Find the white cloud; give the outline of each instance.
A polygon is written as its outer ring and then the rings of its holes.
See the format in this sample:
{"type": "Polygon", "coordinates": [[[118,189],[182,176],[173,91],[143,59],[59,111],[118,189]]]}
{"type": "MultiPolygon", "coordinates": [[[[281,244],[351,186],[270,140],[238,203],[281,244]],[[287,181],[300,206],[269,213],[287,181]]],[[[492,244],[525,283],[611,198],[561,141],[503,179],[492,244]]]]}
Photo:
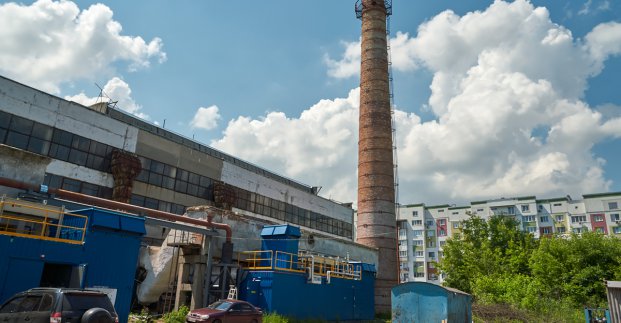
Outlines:
{"type": "Polygon", "coordinates": [[[127,83],[117,77],[114,77],[107,82],[103,88],[102,97],[88,97],[83,92],[73,96],[65,96],[66,100],[72,101],[88,106],[92,105],[98,102],[114,102],[116,107],[120,109],[144,119],[149,120],[149,116],[141,112],[142,107],[135,102],[131,95],[131,89],[127,83]]]}
{"type": "MultiPolygon", "coordinates": [[[[360,74],[360,60],[361,56],[360,51],[361,43],[360,40],[356,42],[343,42],[343,46],[345,47],[345,51],[340,60],[334,60],[328,54],[324,55],[324,61],[328,68],[327,72],[330,77],[337,78],[349,78],[360,74]]],[[[392,67],[396,70],[405,72],[415,70],[417,67],[414,54],[414,44],[408,33],[397,32],[396,36],[390,39],[391,54],[391,58],[392,67]]]]}
{"type": "Polygon", "coordinates": [[[208,130],[215,129],[217,126],[218,120],[222,119],[221,118],[218,107],[214,105],[206,108],[204,107],[199,107],[193,119],[190,123],[191,127],[196,128],[200,128],[208,130]]]}
{"type": "MultiPolygon", "coordinates": [[[[476,199],[527,195],[560,196],[605,191],[612,185],[603,172],[604,160],[593,155],[592,147],[604,138],[621,138],[621,118],[617,115],[604,116],[582,100],[589,78],[600,73],[608,56],[619,54],[620,24],[614,23],[600,24],[582,40],[573,38],[571,31],[551,21],[547,10],[522,0],[512,2],[496,1],[485,10],[469,13],[461,17],[450,11],[441,13],[421,25],[414,39],[403,33],[397,35],[402,49],[392,49],[402,56],[398,65],[405,72],[422,65],[433,73],[429,106],[437,116],[436,120],[422,122],[417,115],[396,110],[396,118],[401,202],[445,203],[449,201],[463,203],[476,199]]],[[[213,142],[215,147],[310,184],[324,186],[323,195],[344,201],[356,199],[356,181],[358,90],[353,90],[347,98],[321,101],[296,118],[273,112],[258,120],[242,117],[230,122],[222,138],[213,142]]],[[[326,61],[332,77],[346,77],[352,74],[359,58],[353,42],[347,45],[342,61],[326,61]]]]}
{"type": "Polygon", "coordinates": [[[95,4],[81,11],[74,2],[65,1],[40,0],[30,5],[24,5],[11,2],[0,5],[0,39],[2,39],[2,49],[0,53],[0,73],[49,92],[58,93],[61,84],[80,79],[93,79],[104,74],[112,74],[114,70],[113,63],[126,62],[130,70],[148,67],[152,61],[162,62],[166,60],[166,55],[162,50],[162,41],[157,37],[148,42],[138,36],[126,36],[121,34],[122,28],[121,24],[114,20],[112,9],[102,4],[95,4]]]}

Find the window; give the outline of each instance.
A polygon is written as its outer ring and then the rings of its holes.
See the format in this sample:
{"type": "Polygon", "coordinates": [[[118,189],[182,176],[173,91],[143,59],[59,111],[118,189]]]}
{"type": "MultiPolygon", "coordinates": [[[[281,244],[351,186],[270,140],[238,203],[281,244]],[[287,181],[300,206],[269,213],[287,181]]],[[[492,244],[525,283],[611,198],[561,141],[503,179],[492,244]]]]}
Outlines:
{"type": "Polygon", "coordinates": [[[564,221],[564,216],[562,215],[556,215],[556,221],[560,221],[558,222],[564,221]]]}
{"type": "Polygon", "coordinates": [[[427,237],[434,237],[435,235],[435,230],[427,230],[427,237]]]}
{"type": "Polygon", "coordinates": [[[422,226],[422,220],[412,220],[412,226],[422,226]]]}
{"type": "Polygon", "coordinates": [[[438,235],[439,236],[446,236],[446,231],[444,229],[440,229],[438,235]]]}
{"type": "Polygon", "coordinates": [[[541,216],[540,218],[540,222],[547,222],[549,221],[549,217],[547,216],[541,216]]]}
{"type": "Polygon", "coordinates": [[[441,219],[439,220],[438,221],[438,225],[442,226],[446,225],[446,221],[445,219],[441,219]]]}
{"type": "Polygon", "coordinates": [[[414,217],[418,217],[418,211],[413,211],[412,214],[414,217]]]}
{"type": "Polygon", "coordinates": [[[416,246],[422,246],[423,244],[423,240],[413,240],[413,245],[416,246]]]}
{"type": "Polygon", "coordinates": [[[543,210],[543,205],[539,204],[541,205],[538,205],[538,210],[541,211],[543,210]]]}
{"type": "Polygon", "coordinates": [[[552,232],[551,227],[542,227],[541,229],[541,233],[544,234],[551,234],[552,232]]]}
{"type": "Polygon", "coordinates": [[[595,232],[601,233],[605,233],[603,228],[601,227],[597,227],[596,229],[595,227],[595,232]]]}
{"type": "Polygon", "coordinates": [[[427,226],[430,227],[434,225],[434,221],[432,220],[427,220],[426,223],[427,226]]]}
{"type": "Polygon", "coordinates": [[[419,237],[423,236],[423,230],[413,230],[412,232],[414,237],[419,237]]]}
{"type": "Polygon", "coordinates": [[[558,233],[564,233],[566,232],[566,228],[564,227],[557,227],[556,230],[558,233]]]}
{"type": "Polygon", "coordinates": [[[621,226],[615,226],[617,227],[613,227],[613,233],[616,234],[621,234],[621,226]]]}
{"type": "Polygon", "coordinates": [[[529,212],[529,205],[521,205],[521,208],[522,212],[529,212]]]}
{"type": "Polygon", "coordinates": [[[610,214],[611,223],[612,222],[620,221],[621,219],[619,214],[617,213],[613,214],[610,214]]]}
{"type": "Polygon", "coordinates": [[[441,209],[437,211],[439,212],[437,213],[442,213],[446,210],[443,209],[441,209]]]}
{"type": "Polygon", "coordinates": [[[441,247],[445,246],[446,242],[447,241],[440,241],[439,244],[440,248],[441,247]]]}
{"type": "Polygon", "coordinates": [[[407,251],[399,251],[399,256],[403,258],[407,258],[407,251]]]}
{"type": "Polygon", "coordinates": [[[455,211],[451,213],[453,214],[451,215],[457,215],[460,213],[455,211]]]}
{"type": "Polygon", "coordinates": [[[604,215],[598,214],[597,215],[593,215],[593,218],[594,222],[603,222],[604,220],[604,215]]]}
{"type": "Polygon", "coordinates": [[[571,218],[571,222],[574,223],[579,223],[586,222],[586,216],[572,216],[571,218]]]}
{"type": "Polygon", "coordinates": [[[508,209],[508,214],[512,214],[511,215],[515,214],[515,208],[513,206],[509,206],[508,209]]]}
{"type": "Polygon", "coordinates": [[[435,242],[433,240],[429,240],[427,243],[427,247],[430,248],[434,248],[435,246],[435,242]]]}
{"type": "Polygon", "coordinates": [[[413,268],[416,268],[414,269],[421,267],[425,266],[424,265],[424,262],[417,261],[413,263],[413,268]]]}
{"type": "Polygon", "coordinates": [[[424,272],[415,272],[414,275],[414,277],[419,278],[424,277],[424,272]]]}
{"type": "Polygon", "coordinates": [[[416,251],[415,254],[416,257],[424,257],[424,251],[416,251]]]}
{"type": "Polygon", "coordinates": [[[609,210],[613,210],[618,209],[618,203],[616,202],[609,202],[608,205],[609,210]]]}
{"type": "Polygon", "coordinates": [[[535,217],[534,215],[530,215],[528,216],[523,216],[522,218],[523,222],[535,222],[535,217]]]}
{"type": "Polygon", "coordinates": [[[560,206],[563,204],[559,203],[555,203],[555,204],[552,205],[554,206],[560,206]]]}
{"type": "Polygon", "coordinates": [[[575,233],[579,233],[586,232],[586,229],[585,229],[581,227],[577,227],[579,228],[574,228],[571,230],[575,233]]]}
{"type": "Polygon", "coordinates": [[[430,262],[428,265],[428,268],[433,269],[437,268],[436,267],[434,262],[430,262]]]}
{"type": "Polygon", "coordinates": [[[452,225],[453,223],[453,228],[456,229],[458,229],[460,224],[458,223],[460,222],[453,222],[452,225]]]}
{"type": "Polygon", "coordinates": [[[435,259],[435,252],[429,252],[428,255],[429,258],[434,259],[435,259]]]}
{"type": "Polygon", "coordinates": [[[533,226],[529,226],[528,228],[527,226],[527,230],[529,233],[533,233],[537,231],[536,230],[537,228],[533,226]]]}

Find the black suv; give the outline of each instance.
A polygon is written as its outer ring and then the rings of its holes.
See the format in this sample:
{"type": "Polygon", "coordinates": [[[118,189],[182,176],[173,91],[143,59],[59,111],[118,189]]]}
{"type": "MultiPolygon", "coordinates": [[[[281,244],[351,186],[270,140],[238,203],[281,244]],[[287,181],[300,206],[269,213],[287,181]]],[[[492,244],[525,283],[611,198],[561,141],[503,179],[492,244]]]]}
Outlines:
{"type": "Polygon", "coordinates": [[[109,298],[105,293],[95,290],[87,290],[63,288],[34,288],[23,292],[18,293],[12,297],[0,307],[0,323],[28,322],[33,323],[118,323],[118,316],[109,298]]]}

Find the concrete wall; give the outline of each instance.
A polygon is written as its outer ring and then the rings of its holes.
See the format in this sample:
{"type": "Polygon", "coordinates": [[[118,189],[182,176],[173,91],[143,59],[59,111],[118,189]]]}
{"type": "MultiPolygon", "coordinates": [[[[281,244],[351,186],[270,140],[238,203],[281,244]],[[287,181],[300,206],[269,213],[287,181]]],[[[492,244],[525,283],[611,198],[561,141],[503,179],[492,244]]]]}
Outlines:
{"type": "Polygon", "coordinates": [[[34,89],[2,77],[0,77],[0,109],[16,115],[31,119],[44,124],[75,133],[90,139],[99,141],[114,147],[134,152],[136,146],[138,129],[109,118],[106,116],[88,109],[83,106],[34,89]]]}
{"type": "Polygon", "coordinates": [[[267,178],[227,162],[223,163],[221,180],[226,183],[237,187],[281,201],[315,212],[322,214],[329,215],[333,218],[349,223],[353,223],[353,210],[349,207],[344,206],[316,195],[310,194],[286,185],[275,180],[267,178]]]}
{"type": "MultiPolygon", "coordinates": [[[[18,179],[25,182],[33,184],[39,184],[43,183],[46,167],[51,163],[51,158],[45,157],[8,146],[0,144],[0,177],[4,177],[12,179],[18,179]]],[[[18,190],[11,189],[6,187],[0,186],[0,196],[6,194],[10,196],[15,195],[18,190]]]]}

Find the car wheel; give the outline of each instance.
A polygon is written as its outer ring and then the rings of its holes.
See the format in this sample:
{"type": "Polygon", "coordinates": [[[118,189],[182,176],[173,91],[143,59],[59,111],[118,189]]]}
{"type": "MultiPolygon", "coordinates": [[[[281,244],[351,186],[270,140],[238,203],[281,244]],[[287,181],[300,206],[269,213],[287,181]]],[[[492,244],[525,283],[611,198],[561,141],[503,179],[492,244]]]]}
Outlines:
{"type": "Polygon", "coordinates": [[[111,314],[106,309],[100,308],[91,308],[84,313],[81,319],[81,323],[114,323],[114,319],[113,319],[111,314]]]}

